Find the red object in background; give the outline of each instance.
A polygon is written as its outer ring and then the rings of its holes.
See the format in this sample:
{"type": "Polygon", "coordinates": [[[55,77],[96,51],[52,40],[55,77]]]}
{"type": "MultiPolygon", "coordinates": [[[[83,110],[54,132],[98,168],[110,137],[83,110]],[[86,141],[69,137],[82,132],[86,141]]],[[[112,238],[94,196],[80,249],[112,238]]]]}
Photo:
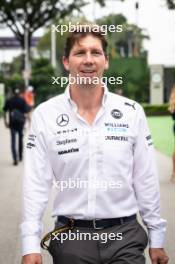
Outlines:
{"type": "Polygon", "coordinates": [[[30,86],[28,88],[22,95],[23,98],[29,107],[30,105],[31,109],[34,105],[35,104],[33,88],[34,87],[30,86]]]}

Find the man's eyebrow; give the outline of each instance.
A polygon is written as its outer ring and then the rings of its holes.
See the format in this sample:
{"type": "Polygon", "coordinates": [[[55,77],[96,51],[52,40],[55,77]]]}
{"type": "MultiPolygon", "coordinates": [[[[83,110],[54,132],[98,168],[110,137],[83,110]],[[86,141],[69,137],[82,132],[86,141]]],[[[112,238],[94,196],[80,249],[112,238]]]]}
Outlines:
{"type": "Polygon", "coordinates": [[[80,52],[84,52],[86,50],[82,48],[76,48],[78,49],[74,50],[74,53],[80,52]]]}
{"type": "Polygon", "coordinates": [[[93,49],[92,47],[92,51],[95,51],[102,52],[103,50],[99,48],[94,47],[93,49]]]}
{"type": "MultiPolygon", "coordinates": [[[[78,49],[74,50],[74,53],[81,52],[85,52],[86,50],[86,48],[76,48],[78,49]]],[[[92,46],[91,51],[95,51],[102,52],[102,49],[94,47],[93,48],[92,46]]]]}

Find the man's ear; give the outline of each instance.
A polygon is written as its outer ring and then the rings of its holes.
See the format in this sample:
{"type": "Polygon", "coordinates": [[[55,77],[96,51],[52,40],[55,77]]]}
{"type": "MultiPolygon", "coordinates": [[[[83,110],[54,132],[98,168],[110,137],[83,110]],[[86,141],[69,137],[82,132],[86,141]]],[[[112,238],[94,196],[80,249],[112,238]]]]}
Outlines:
{"type": "Polygon", "coordinates": [[[69,59],[67,57],[63,56],[62,58],[62,62],[64,66],[64,67],[68,72],[69,70],[69,59]]]}

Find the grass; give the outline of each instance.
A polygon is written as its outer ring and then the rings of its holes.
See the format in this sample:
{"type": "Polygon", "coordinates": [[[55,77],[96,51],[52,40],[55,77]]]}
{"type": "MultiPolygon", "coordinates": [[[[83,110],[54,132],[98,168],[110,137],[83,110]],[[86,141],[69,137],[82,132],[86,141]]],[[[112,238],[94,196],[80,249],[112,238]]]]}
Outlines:
{"type": "Polygon", "coordinates": [[[148,125],[149,125],[152,136],[154,142],[154,146],[161,152],[169,156],[171,156],[173,152],[174,148],[174,144],[173,125],[173,121],[171,117],[172,116],[160,116],[158,117],[148,117],[148,125]]]}

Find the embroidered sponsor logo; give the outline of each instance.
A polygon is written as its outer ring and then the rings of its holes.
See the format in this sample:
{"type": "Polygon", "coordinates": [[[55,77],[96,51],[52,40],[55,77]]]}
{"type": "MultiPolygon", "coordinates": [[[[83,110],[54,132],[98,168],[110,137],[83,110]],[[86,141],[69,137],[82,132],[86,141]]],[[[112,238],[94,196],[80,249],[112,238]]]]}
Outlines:
{"type": "Polygon", "coordinates": [[[30,148],[36,147],[36,145],[30,142],[28,143],[27,144],[27,148],[32,149],[30,148]]]}
{"type": "Polygon", "coordinates": [[[127,106],[129,106],[133,108],[135,110],[136,110],[135,107],[135,103],[131,104],[127,102],[123,103],[127,106]]]}
{"type": "Polygon", "coordinates": [[[111,112],[112,117],[116,119],[118,119],[122,118],[123,115],[121,111],[117,109],[113,109],[111,112]]]}
{"type": "Polygon", "coordinates": [[[64,145],[72,143],[76,143],[77,141],[77,139],[75,138],[73,139],[69,139],[61,140],[56,142],[57,145],[64,145]]]}
{"type": "Polygon", "coordinates": [[[113,127],[116,128],[114,127],[121,128],[129,128],[129,124],[121,123],[115,123],[109,122],[111,123],[104,123],[106,127],[113,127]]]}
{"type": "Polygon", "coordinates": [[[62,114],[58,116],[56,120],[57,125],[62,127],[67,126],[69,122],[69,118],[67,114],[62,114]]]}
{"type": "Polygon", "coordinates": [[[77,148],[73,148],[66,150],[58,151],[58,154],[61,155],[75,152],[79,152],[79,149],[77,148]]]}
{"type": "Polygon", "coordinates": [[[127,132],[127,129],[125,128],[117,128],[111,127],[107,127],[107,131],[110,132],[117,132],[118,133],[123,132],[127,132]]]}
{"type": "Polygon", "coordinates": [[[28,136],[28,140],[33,141],[35,141],[36,137],[37,136],[33,134],[29,134],[28,136]]]}
{"type": "Polygon", "coordinates": [[[30,149],[37,146],[35,144],[36,135],[32,134],[30,134],[28,135],[28,139],[29,143],[28,141],[26,147],[30,149]]]}
{"type": "Polygon", "coordinates": [[[128,141],[128,137],[122,136],[105,136],[105,140],[111,140],[124,141],[128,141]]]}
{"type": "Polygon", "coordinates": [[[56,132],[56,134],[60,134],[58,135],[62,134],[73,133],[78,131],[78,129],[76,128],[72,128],[74,129],[67,129],[61,130],[56,132]]]}
{"type": "Polygon", "coordinates": [[[151,138],[152,140],[151,135],[150,135],[146,137],[147,140],[151,140],[151,138]]]}
{"type": "Polygon", "coordinates": [[[148,145],[149,146],[153,145],[153,143],[151,135],[147,135],[149,136],[146,136],[146,138],[148,145]]]}

